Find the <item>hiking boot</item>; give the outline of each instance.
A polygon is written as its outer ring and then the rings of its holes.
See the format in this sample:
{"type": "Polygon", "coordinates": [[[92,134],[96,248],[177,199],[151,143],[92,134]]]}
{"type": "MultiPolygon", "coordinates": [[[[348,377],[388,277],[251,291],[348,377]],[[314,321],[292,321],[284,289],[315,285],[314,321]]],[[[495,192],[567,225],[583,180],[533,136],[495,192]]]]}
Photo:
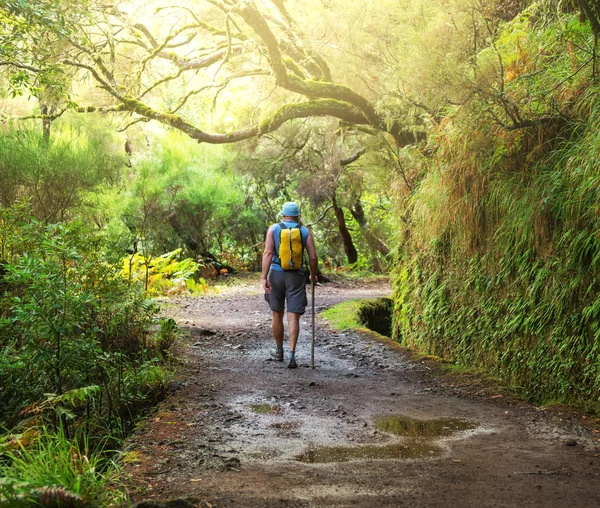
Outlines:
{"type": "Polygon", "coordinates": [[[275,348],[276,349],[271,349],[270,352],[271,356],[277,361],[283,361],[283,349],[279,350],[275,348]]]}
{"type": "Polygon", "coordinates": [[[291,355],[288,357],[288,361],[287,368],[297,368],[298,366],[295,357],[295,355],[291,355]]]}

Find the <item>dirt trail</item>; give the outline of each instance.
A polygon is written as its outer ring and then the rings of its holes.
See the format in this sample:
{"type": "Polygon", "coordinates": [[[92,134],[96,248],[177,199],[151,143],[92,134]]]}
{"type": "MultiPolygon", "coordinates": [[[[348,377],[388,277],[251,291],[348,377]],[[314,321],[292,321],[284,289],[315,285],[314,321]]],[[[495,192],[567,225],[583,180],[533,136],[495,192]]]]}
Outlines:
{"type": "MultiPolygon", "coordinates": [[[[297,355],[300,366],[296,371],[269,359],[270,337],[270,314],[255,282],[220,296],[175,300],[170,310],[192,333],[182,352],[183,362],[172,394],[129,441],[128,467],[134,500],[188,498],[199,506],[544,506],[600,506],[600,461],[597,434],[567,414],[545,411],[500,395],[475,394],[473,386],[461,386],[422,363],[411,361],[405,353],[358,332],[333,332],[319,319],[317,326],[316,370],[310,370],[310,315],[304,316],[297,355]]],[[[317,289],[318,309],[348,299],[382,296],[390,292],[384,284],[344,286],[330,284],[317,289]]]]}

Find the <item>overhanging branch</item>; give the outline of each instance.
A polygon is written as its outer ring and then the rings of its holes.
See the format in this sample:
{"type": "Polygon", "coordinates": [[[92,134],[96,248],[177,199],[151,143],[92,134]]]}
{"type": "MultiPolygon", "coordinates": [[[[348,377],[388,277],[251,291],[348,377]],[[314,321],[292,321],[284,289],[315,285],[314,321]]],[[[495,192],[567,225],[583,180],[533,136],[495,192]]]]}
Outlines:
{"type": "Polygon", "coordinates": [[[226,134],[212,134],[201,130],[178,115],[158,111],[130,96],[122,98],[121,110],[134,112],[147,118],[155,120],[175,128],[185,133],[190,137],[200,142],[215,144],[222,144],[238,142],[272,132],[279,128],[282,124],[293,119],[322,116],[332,116],[354,124],[368,123],[367,119],[355,108],[349,104],[333,100],[318,100],[282,106],[270,117],[262,121],[257,125],[226,134]]]}
{"type": "MultiPolygon", "coordinates": [[[[270,65],[275,75],[277,84],[286,90],[300,94],[310,99],[330,99],[347,103],[357,108],[366,119],[368,124],[378,129],[391,134],[399,145],[404,146],[418,141],[423,136],[419,133],[415,134],[396,123],[388,126],[368,100],[347,86],[330,82],[307,80],[297,73],[289,74],[281,53],[279,43],[264,17],[257,8],[253,0],[244,1],[236,11],[261,39],[267,50],[270,65]]],[[[330,73],[324,61],[320,56],[311,54],[313,58],[322,69],[330,79],[330,73]]]]}

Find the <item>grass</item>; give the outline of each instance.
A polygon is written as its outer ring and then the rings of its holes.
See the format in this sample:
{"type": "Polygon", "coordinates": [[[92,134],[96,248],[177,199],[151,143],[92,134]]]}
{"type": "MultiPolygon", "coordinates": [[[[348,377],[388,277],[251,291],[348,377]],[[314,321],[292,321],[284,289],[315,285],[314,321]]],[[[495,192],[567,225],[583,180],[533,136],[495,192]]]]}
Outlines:
{"type": "Polygon", "coordinates": [[[529,61],[528,79],[507,79],[503,86],[508,101],[514,101],[523,114],[535,103],[529,114],[538,118],[558,104],[568,121],[520,132],[489,127],[491,104],[484,94],[442,123],[435,152],[423,158],[423,178],[412,194],[397,203],[397,216],[411,215],[403,236],[395,265],[395,334],[409,347],[456,362],[447,369],[460,376],[466,371],[498,378],[513,391],[538,404],[550,400],[577,405],[600,415],[600,326],[600,300],[599,296],[600,254],[598,195],[600,180],[597,169],[600,144],[598,85],[588,63],[573,76],[574,68],[589,60],[581,48],[594,39],[588,24],[581,24],[571,12],[539,25],[535,17],[517,18],[505,27],[496,46],[506,61],[529,61]]]}
{"type": "Polygon", "coordinates": [[[88,453],[86,439],[81,444],[68,439],[62,430],[54,432],[42,426],[33,444],[26,445],[16,437],[5,441],[0,448],[0,506],[20,507],[35,506],[81,506],[116,505],[125,501],[126,497],[125,491],[117,480],[119,473],[118,466],[104,455],[88,453]]]}
{"type": "Polygon", "coordinates": [[[351,300],[336,305],[326,310],[322,314],[323,318],[326,319],[330,326],[337,330],[353,329],[358,328],[364,328],[364,325],[360,321],[358,314],[361,305],[367,301],[365,300],[351,300]]]}
{"type": "Polygon", "coordinates": [[[500,378],[492,374],[486,369],[463,365],[448,361],[436,355],[426,354],[414,349],[408,348],[395,340],[380,334],[366,327],[360,320],[361,309],[373,303],[376,299],[361,299],[343,302],[332,307],[321,314],[331,327],[337,330],[345,330],[350,329],[357,330],[371,339],[383,344],[391,349],[407,354],[412,361],[427,364],[430,368],[439,369],[440,373],[454,377],[457,381],[462,380],[470,385],[477,385],[486,386],[492,393],[504,393],[509,392],[517,396],[517,392],[503,385],[500,378]]]}

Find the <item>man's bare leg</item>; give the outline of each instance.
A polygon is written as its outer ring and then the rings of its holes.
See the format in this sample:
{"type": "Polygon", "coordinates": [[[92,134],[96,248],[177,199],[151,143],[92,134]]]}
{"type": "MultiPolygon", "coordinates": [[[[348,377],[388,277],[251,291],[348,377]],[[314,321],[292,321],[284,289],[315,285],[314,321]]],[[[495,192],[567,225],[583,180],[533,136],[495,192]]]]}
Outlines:
{"type": "Polygon", "coordinates": [[[291,312],[288,311],[287,315],[288,323],[288,328],[290,343],[290,351],[295,352],[297,342],[299,334],[299,326],[300,314],[291,312]]]}
{"type": "Polygon", "coordinates": [[[272,311],[272,331],[274,339],[278,348],[283,347],[284,330],[284,326],[283,322],[284,310],[280,311],[272,311]]]}

